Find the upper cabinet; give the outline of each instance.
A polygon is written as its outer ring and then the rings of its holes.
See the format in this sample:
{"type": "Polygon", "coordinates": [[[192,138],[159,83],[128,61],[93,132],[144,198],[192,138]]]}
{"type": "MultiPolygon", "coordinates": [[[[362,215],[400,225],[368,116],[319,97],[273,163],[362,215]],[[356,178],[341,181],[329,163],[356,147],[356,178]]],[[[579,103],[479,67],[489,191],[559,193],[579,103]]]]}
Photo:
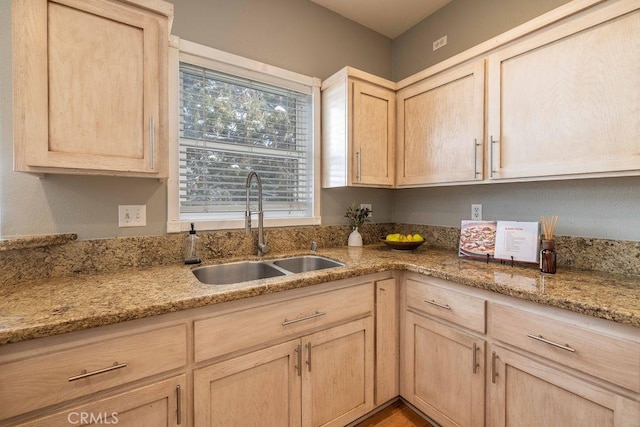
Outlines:
{"type": "Polygon", "coordinates": [[[94,174],[164,178],[168,176],[168,144],[167,53],[169,28],[173,13],[173,5],[159,0],[14,0],[12,4],[14,33],[13,45],[14,65],[14,138],[15,170],[38,173],[94,174]]]}
{"type": "Polygon", "coordinates": [[[587,176],[637,174],[640,169],[640,12],[638,0],[605,2],[601,7],[569,19],[489,55],[488,60],[488,130],[490,161],[488,166],[490,179],[587,176]]]}
{"type": "Polygon", "coordinates": [[[322,83],[322,184],[324,188],[351,186],[376,187],[394,187],[395,176],[395,83],[352,68],[346,67],[322,83]]]}
{"type": "Polygon", "coordinates": [[[483,180],[484,100],[485,82],[484,61],[480,60],[454,69],[448,70],[400,90],[397,95],[398,117],[397,124],[397,187],[414,186],[483,180]]]}

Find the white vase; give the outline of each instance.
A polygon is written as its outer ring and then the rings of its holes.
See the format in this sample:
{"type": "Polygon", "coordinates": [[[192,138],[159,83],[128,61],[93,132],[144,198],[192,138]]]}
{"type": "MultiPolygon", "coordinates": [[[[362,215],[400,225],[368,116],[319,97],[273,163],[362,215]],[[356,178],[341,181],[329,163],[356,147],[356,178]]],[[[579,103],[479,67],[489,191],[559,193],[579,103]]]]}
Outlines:
{"type": "Polygon", "coordinates": [[[356,226],[350,234],[348,240],[348,246],[363,246],[362,236],[361,235],[358,230],[358,226],[357,228],[356,226]]]}

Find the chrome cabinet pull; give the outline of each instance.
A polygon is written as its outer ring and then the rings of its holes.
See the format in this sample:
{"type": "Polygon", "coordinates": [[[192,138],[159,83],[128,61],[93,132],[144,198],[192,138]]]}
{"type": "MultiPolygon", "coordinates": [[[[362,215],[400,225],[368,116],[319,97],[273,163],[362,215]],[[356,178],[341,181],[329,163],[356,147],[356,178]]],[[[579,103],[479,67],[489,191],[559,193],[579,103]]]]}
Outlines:
{"type": "Polygon", "coordinates": [[[361,182],[361,172],[362,164],[361,160],[362,156],[361,149],[360,147],[356,153],[357,159],[357,165],[356,178],[358,182],[361,182]]]}
{"type": "Polygon", "coordinates": [[[282,321],[282,326],[284,326],[303,321],[326,315],[326,313],[324,312],[316,311],[315,313],[300,317],[295,319],[289,320],[285,318],[283,322],[282,321]]]}
{"type": "Polygon", "coordinates": [[[567,344],[563,345],[546,339],[541,335],[535,335],[527,334],[528,337],[533,339],[562,349],[568,351],[573,352],[577,351],[571,347],[567,344]]]}
{"type": "Polygon", "coordinates": [[[494,140],[493,135],[491,135],[490,138],[490,177],[494,177],[493,176],[495,172],[494,167],[494,144],[498,143],[498,140],[494,140]]]}
{"type": "Polygon", "coordinates": [[[499,358],[494,350],[492,353],[492,358],[491,367],[492,371],[491,378],[491,382],[496,385],[496,379],[498,375],[496,364],[496,360],[499,358]]]}
{"type": "Polygon", "coordinates": [[[473,370],[473,374],[475,374],[477,373],[477,369],[479,366],[477,359],[477,356],[478,346],[476,342],[473,342],[473,346],[472,351],[473,352],[472,356],[473,370]]]}
{"type": "Polygon", "coordinates": [[[434,300],[422,300],[425,302],[432,305],[449,310],[451,310],[451,307],[448,305],[439,303],[434,300]]]}
{"type": "Polygon", "coordinates": [[[180,385],[177,385],[176,388],[177,408],[177,424],[180,425],[181,423],[181,389],[180,385]]]}
{"type": "Polygon", "coordinates": [[[155,158],[154,153],[155,137],[154,118],[150,116],[149,123],[149,138],[150,160],[150,168],[153,169],[155,168],[155,158]]]}
{"type": "Polygon", "coordinates": [[[312,366],[312,362],[311,364],[312,359],[311,352],[312,347],[310,342],[309,341],[306,345],[308,356],[306,363],[308,366],[308,371],[311,372],[312,366]]]}
{"type": "Polygon", "coordinates": [[[297,345],[295,351],[296,352],[297,364],[295,365],[296,371],[297,369],[298,376],[301,376],[302,370],[302,352],[301,345],[297,345]]]}
{"type": "Polygon", "coordinates": [[[88,373],[86,369],[81,371],[82,372],[78,375],[70,377],[68,380],[70,382],[85,378],[99,374],[127,367],[127,363],[119,363],[116,361],[113,365],[108,367],[89,372],[88,373]]]}
{"type": "Polygon", "coordinates": [[[480,173],[477,169],[477,157],[478,147],[481,145],[477,143],[477,138],[474,138],[474,144],[473,148],[474,152],[474,174],[473,179],[475,179],[480,173]]]}

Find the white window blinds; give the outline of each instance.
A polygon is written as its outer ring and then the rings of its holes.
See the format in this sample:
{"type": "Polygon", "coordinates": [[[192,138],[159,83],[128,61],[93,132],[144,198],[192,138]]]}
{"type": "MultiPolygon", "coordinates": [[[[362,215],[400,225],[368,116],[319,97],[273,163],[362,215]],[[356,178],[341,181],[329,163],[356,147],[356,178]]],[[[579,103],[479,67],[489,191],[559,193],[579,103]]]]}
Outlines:
{"type": "MultiPolygon", "coordinates": [[[[246,200],[245,180],[250,170],[255,170],[262,179],[265,217],[313,217],[313,172],[312,97],[310,93],[303,93],[181,62],[179,69],[180,140],[179,145],[179,196],[181,220],[218,219],[243,218],[246,200]]],[[[254,189],[251,193],[254,201],[258,192],[254,189]]]]}

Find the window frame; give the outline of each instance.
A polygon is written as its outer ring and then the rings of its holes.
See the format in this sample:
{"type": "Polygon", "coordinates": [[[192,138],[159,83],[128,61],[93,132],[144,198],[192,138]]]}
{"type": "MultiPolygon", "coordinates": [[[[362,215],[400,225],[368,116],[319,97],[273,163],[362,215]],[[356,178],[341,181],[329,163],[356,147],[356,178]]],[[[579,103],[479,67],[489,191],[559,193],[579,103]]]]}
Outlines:
{"type": "Polygon", "coordinates": [[[191,221],[197,230],[244,229],[244,218],[230,219],[180,220],[179,177],[179,65],[181,61],[223,72],[290,89],[312,93],[312,136],[311,159],[313,169],[312,178],[312,217],[282,217],[264,218],[264,227],[274,227],[316,225],[321,224],[320,209],[320,91],[321,83],[320,79],[306,76],[290,71],[189,41],[183,40],[176,36],[171,36],[168,55],[169,75],[169,177],[167,181],[167,233],[189,231],[191,221]]]}

